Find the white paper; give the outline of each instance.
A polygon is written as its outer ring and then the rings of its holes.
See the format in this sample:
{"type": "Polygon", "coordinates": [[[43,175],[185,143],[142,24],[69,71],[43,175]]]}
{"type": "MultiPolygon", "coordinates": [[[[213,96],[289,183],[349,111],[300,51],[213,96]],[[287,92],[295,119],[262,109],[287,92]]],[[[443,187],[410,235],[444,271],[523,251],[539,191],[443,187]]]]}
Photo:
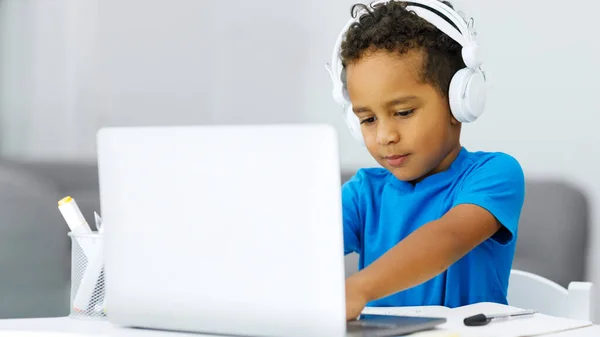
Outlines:
{"type": "Polygon", "coordinates": [[[447,317],[450,313],[451,309],[446,307],[440,306],[423,306],[419,307],[415,306],[416,307],[368,307],[363,310],[363,314],[391,315],[400,316],[411,316],[434,317],[447,317]]]}
{"type": "Polygon", "coordinates": [[[464,318],[478,314],[495,314],[515,312],[523,309],[495,303],[484,302],[452,309],[440,306],[420,307],[389,307],[365,308],[364,314],[378,314],[412,316],[443,317],[447,319],[446,323],[438,326],[437,330],[460,333],[460,337],[527,337],[553,333],[591,326],[591,322],[568,319],[539,314],[514,318],[503,321],[493,321],[484,326],[474,327],[464,326],[464,318]]]}

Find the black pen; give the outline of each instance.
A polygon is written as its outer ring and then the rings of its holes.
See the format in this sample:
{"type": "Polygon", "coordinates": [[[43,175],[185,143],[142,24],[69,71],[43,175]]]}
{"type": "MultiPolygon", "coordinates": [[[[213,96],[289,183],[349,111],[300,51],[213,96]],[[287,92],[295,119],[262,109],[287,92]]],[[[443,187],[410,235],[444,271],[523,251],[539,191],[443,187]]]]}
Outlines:
{"type": "Polygon", "coordinates": [[[494,320],[508,319],[513,317],[526,316],[532,315],[538,312],[534,310],[523,310],[518,312],[502,314],[495,314],[491,315],[479,314],[465,318],[463,323],[467,326],[482,326],[487,324],[494,320]]]}

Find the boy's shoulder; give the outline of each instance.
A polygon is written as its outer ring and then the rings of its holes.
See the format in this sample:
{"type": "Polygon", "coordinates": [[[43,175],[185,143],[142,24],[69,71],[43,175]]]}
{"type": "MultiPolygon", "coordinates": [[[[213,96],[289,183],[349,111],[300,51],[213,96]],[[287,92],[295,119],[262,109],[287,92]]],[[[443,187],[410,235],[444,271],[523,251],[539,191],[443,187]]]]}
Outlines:
{"type": "Polygon", "coordinates": [[[490,161],[501,163],[505,163],[511,165],[516,165],[520,167],[520,164],[516,158],[508,153],[502,152],[473,151],[473,152],[463,149],[467,159],[471,161],[471,163],[476,164],[481,164],[490,161]]]}
{"type": "Polygon", "coordinates": [[[519,161],[513,156],[504,152],[492,152],[480,151],[470,152],[465,150],[465,159],[464,159],[460,169],[464,175],[470,175],[474,174],[481,175],[487,175],[497,177],[505,176],[519,179],[523,178],[524,175],[522,167],[519,161]]]}

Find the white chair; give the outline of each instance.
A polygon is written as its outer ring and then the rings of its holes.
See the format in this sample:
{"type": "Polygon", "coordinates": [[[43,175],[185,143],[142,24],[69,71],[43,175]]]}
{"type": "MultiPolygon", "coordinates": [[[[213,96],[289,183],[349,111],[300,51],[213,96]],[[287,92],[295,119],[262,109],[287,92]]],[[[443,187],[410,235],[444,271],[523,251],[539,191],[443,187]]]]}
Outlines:
{"type": "Polygon", "coordinates": [[[534,309],[543,314],[560,317],[589,321],[593,321],[594,308],[593,297],[593,284],[589,282],[571,282],[567,289],[556,283],[541,276],[531,273],[519,270],[513,269],[510,275],[507,298],[509,305],[520,308],[527,309],[534,309]]]}

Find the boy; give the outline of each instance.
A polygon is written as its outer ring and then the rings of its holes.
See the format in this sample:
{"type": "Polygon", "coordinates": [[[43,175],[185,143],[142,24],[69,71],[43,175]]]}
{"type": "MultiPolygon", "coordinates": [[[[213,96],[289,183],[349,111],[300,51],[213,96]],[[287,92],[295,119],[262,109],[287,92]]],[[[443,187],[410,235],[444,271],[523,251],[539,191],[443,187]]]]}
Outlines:
{"type": "Polygon", "coordinates": [[[450,80],[457,71],[465,66],[461,53],[461,46],[431,24],[407,9],[404,2],[392,1],[371,7],[360,4],[354,6],[365,11],[358,23],[349,28],[341,45],[341,56],[349,98],[368,151],[383,168],[360,169],[342,188],[345,253],[356,252],[360,255],[359,266],[360,271],[346,280],[347,319],[356,318],[367,304],[375,306],[398,306],[441,305],[453,307],[484,301],[505,303],[509,275],[514,255],[518,223],[524,199],[524,175],[519,163],[511,156],[501,153],[470,152],[460,145],[461,124],[452,114],[448,98],[450,80]]]}

